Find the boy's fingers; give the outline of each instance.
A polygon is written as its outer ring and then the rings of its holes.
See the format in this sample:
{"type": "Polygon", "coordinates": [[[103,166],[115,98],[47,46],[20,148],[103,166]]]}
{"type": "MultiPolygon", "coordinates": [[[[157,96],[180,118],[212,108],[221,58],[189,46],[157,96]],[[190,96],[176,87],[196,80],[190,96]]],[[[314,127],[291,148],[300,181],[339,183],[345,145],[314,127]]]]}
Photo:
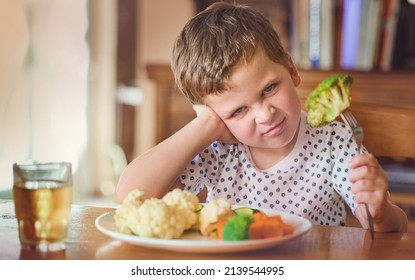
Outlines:
{"type": "Polygon", "coordinates": [[[350,170],[349,176],[349,180],[353,183],[354,183],[359,180],[365,179],[370,180],[379,180],[379,184],[385,181],[387,181],[387,176],[383,169],[380,168],[376,166],[362,165],[364,166],[359,166],[350,170]]]}
{"type": "Polygon", "coordinates": [[[359,166],[366,165],[375,166],[379,166],[379,164],[376,158],[371,154],[362,154],[355,156],[349,163],[349,168],[355,168],[359,166]]]}

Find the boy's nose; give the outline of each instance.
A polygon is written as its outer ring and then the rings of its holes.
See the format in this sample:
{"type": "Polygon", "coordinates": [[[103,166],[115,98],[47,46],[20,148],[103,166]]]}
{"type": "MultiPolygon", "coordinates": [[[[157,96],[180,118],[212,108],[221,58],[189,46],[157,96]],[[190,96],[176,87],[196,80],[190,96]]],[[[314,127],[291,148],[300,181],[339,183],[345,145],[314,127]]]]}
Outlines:
{"type": "Polygon", "coordinates": [[[273,115],[276,109],[272,106],[268,104],[264,103],[255,110],[255,120],[257,124],[264,124],[268,123],[272,121],[273,115]]]}

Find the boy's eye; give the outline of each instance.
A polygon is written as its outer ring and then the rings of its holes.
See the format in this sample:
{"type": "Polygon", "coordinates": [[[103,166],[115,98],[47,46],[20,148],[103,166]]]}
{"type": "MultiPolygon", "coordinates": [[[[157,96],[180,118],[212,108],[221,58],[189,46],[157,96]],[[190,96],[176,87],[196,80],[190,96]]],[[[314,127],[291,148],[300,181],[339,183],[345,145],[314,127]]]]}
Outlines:
{"type": "Polygon", "coordinates": [[[265,89],[263,92],[264,95],[271,93],[275,88],[276,86],[277,85],[273,84],[271,85],[266,88],[265,89]]]}
{"type": "Polygon", "coordinates": [[[233,112],[232,117],[238,116],[240,114],[244,111],[244,107],[241,107],[239,108],[233,112]]]}

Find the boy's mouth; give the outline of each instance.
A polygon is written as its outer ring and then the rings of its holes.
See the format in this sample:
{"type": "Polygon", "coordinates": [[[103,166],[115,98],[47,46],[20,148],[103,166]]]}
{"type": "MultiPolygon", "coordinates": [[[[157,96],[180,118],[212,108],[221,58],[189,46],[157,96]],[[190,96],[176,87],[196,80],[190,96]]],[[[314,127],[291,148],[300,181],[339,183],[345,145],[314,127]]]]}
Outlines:
{"type": "Polygon", "coordinates": [[[284,119],[283,119],[279,122],[275,124],[266,131],[263,134],[263,136],[271,137],[272,136],[276,136],[282,133],[283,128],[286,121],[285,117],[284,119]]]}

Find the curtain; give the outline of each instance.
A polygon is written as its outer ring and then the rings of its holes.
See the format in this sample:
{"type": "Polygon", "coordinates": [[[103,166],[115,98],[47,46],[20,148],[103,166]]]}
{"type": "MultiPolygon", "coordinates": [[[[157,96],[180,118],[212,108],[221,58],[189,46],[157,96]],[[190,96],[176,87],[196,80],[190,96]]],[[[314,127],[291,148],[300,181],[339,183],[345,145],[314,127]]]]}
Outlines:
{"type": "MultiPolygon", "coordinates": [[[[85,178],[85,172],[79,172],[80,165],[84,167],[83,160],[87,159],[88,129],[88,74],[90,63],[89,47],[87,42],[88,20],[87,0],[68,1],[64,0],[0,0],[0,190],[12,189],[12,166],[14,162],[30,159],[42,161],[69,161],[73,164],[74,182],[81,181],[88,183],[89,179],[85,178]],[[80,173],[84,178],[78,178],[80,173]]],[[[76,192],[87,192],[79,188],[76,192]]]]}

